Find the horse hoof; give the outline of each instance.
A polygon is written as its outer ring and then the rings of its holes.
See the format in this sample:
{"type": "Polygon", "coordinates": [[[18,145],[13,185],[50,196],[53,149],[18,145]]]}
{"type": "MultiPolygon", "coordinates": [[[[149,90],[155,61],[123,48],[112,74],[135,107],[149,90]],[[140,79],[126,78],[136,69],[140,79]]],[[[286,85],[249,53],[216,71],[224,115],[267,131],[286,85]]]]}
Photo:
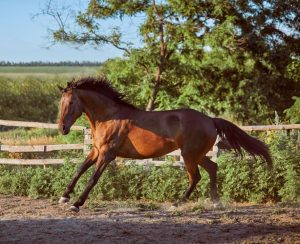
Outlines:
{"type": "Polygon", "coordinates": [[[59,204],[63,204],[69,202],[70,199],[66,197],[61,197],[59,200],[59,204]]]}
{"type": "Polygon", "coordinates": [[[77,213],[81,210],[79,208],[73,205],[68,209],[73,212],[77,213]]]}

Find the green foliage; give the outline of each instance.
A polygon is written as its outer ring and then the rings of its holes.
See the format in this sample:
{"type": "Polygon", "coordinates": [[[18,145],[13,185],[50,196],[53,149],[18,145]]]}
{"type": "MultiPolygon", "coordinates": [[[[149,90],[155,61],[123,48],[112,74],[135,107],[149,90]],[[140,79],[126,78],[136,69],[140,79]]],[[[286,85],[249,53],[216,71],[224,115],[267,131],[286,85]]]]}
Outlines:
{"type": "Polygon", "coordinates": [[[35,168],[34,173],[31,179],[30,186],[28,190],[28,195],[34,198],[46,197],[50,197],[54,194],[54,190],[52,187],[52,183],[53,177],[55,174],[55,169],[50,168],[47,170],[42,169],[44,168],[35,168]]]}
{"type": "MultiPolygon", "coordinates": [[[[292,132],[288,135],[283,132],[271,132],[265,137],[270,146],[274,166],[272,170],[268,170],[265,162],[247,156],[243,159],[238,158],[232,153],[225,153],[218,159],[219,171],[218,183],[221,196],[226,199],[241,202],[245,201],[262,202],[272,201],[277,202],[281,201],[294,202],[300,202],[300,163],[299,136],[298,132],[292,132]]],[[[184,170],[174,167],[169,162],[161,167],[144,167],[136,165],[127,166],[123,165],[109,165],[88,198],[94,201],[101,200],[136,200],[173,201],[179,200],[188,185],[187,175],[184,170]]],[[[66,160],[65,164],[61,166],[43,168],[39,167],[32,167],[0,166],[0,193],[30,196],[35,198],[46,197],[59,198],[75,172],[79,166],[66,160]]],[[[209,181],[208,174],[201,169],[202,178],[194,192],[191,199],[205,198],[209,197],[209,181]]],[[[78,181],[74,194],[75,199],[84,190],[93,170],[92,168],[78,181]]]]}
{"type": "Polygon", "coordinates": [[[41,129],[37,128],[33,129],[25,128],[16,128],[12,130],[2,131],[0,133],[0,143],[7,140],[14,141],[14,144],[23,144],[29,141],[33,138],[37,138],[48,137],[46,138],[57,136],[58,133],[59,132],[51,129],[41,129]]]}
{"type": "Polygon", "coordinates": [[[47,144],[49,140],[51,144],[54,142],[58,144],[74,144],[78,143],[79,144],[83,142],[84,135],[82,131],[72,131],[67,135],[61,135],[58,130],[51,129],[29,128],[16,128],[16,129],[4,131],[0,131],[0,143],[5,144],[12,144],[16,145],[33,144],[47,144]]]}
{"type": "Polygon", "coordinates": [[[295,202],[300,200],[300,139],[300,135],[298,131],[294,131],[289,133],[288,135],[282,132],[274,133],[271,135],[272,139],[271,144],[271,149],[273,153],[274,163],[278,168],[278,172],[276,176],[273,180],[278,182],[278,194],[282,200],[287,201],[295,201],[295,202]]]}
{"type": "Polygon", "coordinates": [[[57,78],[55,80],[49,79],[45,79],[34,77],[27,77],[16,80],[0,76],[0,109],[1,119],[14,120],[40,121],[43,122],[55,122],[57,117],[58,109],[58,103],[60,94],[57,88],[57,84],[62,84],[66,82],[57,78]]]}
{"type": "Polygon", "coordinates": [[[53,191],[53,196],[57,197],[61,196],[66,187],[70,181],[73,175],[75,174],[76,170],[76,166],[73,162],[72,164],[68,158],[67,157],[62,167],[60,167],[57,169],[55,169],[55,173],[52,178],[51,183],[53,191]]]}
{"type": "Polygon", "coordinates": [[[272,177],[272,173],[267,170],[265,163],[260,160],[254,161],[250,158],[237,161],[235,156],[231,154],[222,156],[219,161],[220,177],[222,179],[220,183],[224,198],[236,201],[246,201],[263,202],[271,200],[272,201],[278,201],[280,200],[277,195],[278,187],[278,182],[272,177]]]}
{"type": "MultiPolygon", "coordinates": [[[[15,78],[9,78],[4,76],[0,76],[0,109],[1,119],[46,122],[56,123],[58,114],[59,102],[61,94],[57,87],[57,85],[65,86],[70,77],[60,76],[56,76],[52,77],[48,76],[44,77],[34,76],[28,76],[24,76],[15,78]]],[[[27,134],[25,133],[21,136],[32,137],[37,133],[41,135],[44,133],[46,136],[52,133],[56,133],[52,129],[52,132],[42,130],[26,130],[27,134]]],[[[84,115],[76,121],[76,125],[88,126],[88,122],[84,115]]],[[[70,137],[61,137],[59,141],[68,141],[72,136],[76,136],[74,132],[70,137]]],[[[24,69],[30,71],[29,67],[21,67],[24,69]]],[[[16,131],[11,133],[18,133],[17,129],[16,131]]],[[[15,67],[7,67],[12,69],[15,67]]],[[[51,69],[51,73],[55,71],[51,69]]],[[[42,68],[38,67],[36,68],[40,69],[42,68]]]]}
{"type": "Polygon", "coordinates": [[[17,168],[8,166],[4,166],[0,165],[0,192],[3,194],[10,194],[18,196],[28,196],[31,182],[31,178],[33,177],[34,173],[34,168],[30,167],[22,168],[17,168]]]}
{"type": "MultiPolygon", "coordinates": [[[[299,14],[298,3],[294,1],[287,3],[283,1],[209,1],[204,3],[196,1],[185,1],[175,0],[155,2],[145,0],[139,1],[106,1],[90,0],[86,5],[86,9],[75,14],[72,24],[66,24],[58,23],[59,28],[52,32],[55,41],[77,45],[91,45],[97,48],[105,43],[125,51],[124,59],[109,60],[100,72],[113,81],[114,85],[128,96],[130,100],[140,108],[154,108],[150,105],[154,99],[155,108],[161,110],[182,107],[191,107],[218,116],[222,115],[244,123],[267,123],[272,112],[277,111],[281,117],[285,109],[291,106],[292,102],[291,96],[299,96],[299,57],[300,53],[299,36],[299,26],[296,18],[299,14]],[[138,33],[143,44],[136,47],[122,38],[122,34],[117,27],[110,32],[103,31],[103,23],[109,19],[119,17],[121,21],[138,14],[144,15],[143,21],[138,27],[138,33]]],[[[69,16],[68,12],[62,12],[53,5],[48,5],[42,12],[50,16],[69,16]]]]}
{"type": "Polygon", "coordinates": [[[138,107],[142,109],[144,108],[148,98],[151,91],[149,84],[149,80],[152,77],[147,76],[139,69],[137,67],[138,58],[134,57],[131,57],[130,61],[121,58],[111,59],[105,62],[99,69],[98,74],[102,76],[106,76],[112,83],[117,90],[122,93],[125,94],[129,101],[138,107]]]}
{"type": "Polygon", "coordinates": [[[143,198],[148,199],[159,201],[171,200],[173,201],[178,200],[186,189],[187,185],[186,175],[182,174],[182,172],[177,169],[172,168],[170,165],[166,165],[162,167],[152,168],[151,172],[147,178],[146,177],[143,185],[142,194],[143,198]]]}
{"type": "Polygon", "coordinates": [[[290,121],[292,123],[300,123],[300,97],[294,97],[296,96],[292,97],[295,102],[294,103],[292,106],[284,111],[286,115],[286,116],[290,121]]]}
{"type": "Polygon", "coordinates": [[[236,156],[232,153],[225,154],[220,157],[218,161],[219,167],[219,185],[224,197],[230,199],[237,201],[252,201],[257,202],[276,201],[299,201],[300,191],[300,168],[299,135],[296,130],[288,135],[284,132],[269,132],[266,138],[270,146],[270,150],[273,160],[273,170],[267,170],[266,164],[260,160],[255,161],[251,158],[246,157],[246,158],[237,160],[236,156]]]}
{"type": "Polygon", "coordinates": [[[66,144],[74,144],[79,143],[77,144],[83,143],[84,137],[83,132],[81,131],[72,131],[67,135],[63,135],[57,132],[59,134],[56,137],[56,139],[57,143],[66,144]]]}

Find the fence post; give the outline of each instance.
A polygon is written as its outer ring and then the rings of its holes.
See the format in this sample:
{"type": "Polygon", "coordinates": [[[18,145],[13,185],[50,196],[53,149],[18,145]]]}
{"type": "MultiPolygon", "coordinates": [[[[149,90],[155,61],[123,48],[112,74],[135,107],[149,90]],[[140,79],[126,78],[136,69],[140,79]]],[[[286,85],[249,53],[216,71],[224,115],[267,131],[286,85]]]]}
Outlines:
{"type": "Polygon", "coordinates": [[[87,155],[90,151],[91,141],[92,137],[90,132],[89,134],[89,130],[88,128],[84,128],[83,130],[84,134],[84,142],[83,151],[84,155],[87,155]]]}

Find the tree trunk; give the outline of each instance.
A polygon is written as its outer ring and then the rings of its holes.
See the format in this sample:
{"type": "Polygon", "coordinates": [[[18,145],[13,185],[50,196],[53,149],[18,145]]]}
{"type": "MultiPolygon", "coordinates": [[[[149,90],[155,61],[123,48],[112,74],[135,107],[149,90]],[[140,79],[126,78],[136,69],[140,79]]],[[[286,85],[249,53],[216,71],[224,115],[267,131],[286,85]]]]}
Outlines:
{"type": "Polygon", "coordinates": [[[159,34],[160,52],[160,56],[159,63],[157,69],[156,75],[152,89],[151,93],[146,110],[150,111],[154,110],[155,106],[155,101],[160,87],[161,81],[161,76],[164,70],[164,66],[166,57],[166,44],[164,38],[164,18],[159,12],[156,5],[155,0],[153,0],[153,7],[157,16],[159,20],[159,34]]]}
{"type": "Polygon", "coordinates": [[[155,101],[157,94],[159,90],[159,83],[155,83],[152,89],[151,93],[146,109],[148,111],[150,111],[154,110],[155,106],[155,101]]]}

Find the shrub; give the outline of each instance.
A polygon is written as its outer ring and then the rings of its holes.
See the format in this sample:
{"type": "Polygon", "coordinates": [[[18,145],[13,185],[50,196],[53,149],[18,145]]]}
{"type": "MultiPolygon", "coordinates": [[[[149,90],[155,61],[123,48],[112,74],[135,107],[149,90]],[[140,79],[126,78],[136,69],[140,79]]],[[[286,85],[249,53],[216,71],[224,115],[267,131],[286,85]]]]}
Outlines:
{"type": "Polygon", "coordinates": [[[269,132],[266,139],[269,143],[270,148],[270,152],[272,156],[274,168],[271,170],[266,169],[266,163],[259,160],[256,161],[249,157],[243,159],[239,159],[232,153],[223,154],[218,160],[219,168],[219,182],[221,193],[225,198],[237,201],[253,201],[257,202],[274,201],[299,201],[300,189],[300,154],[299,149],[298,132],[294,131],[289,134],[285,132],[269,132]]]}
{"type": "Polygon", "coordinates": [[[29,195],[29,191],[31,180],[34,174],[34,168],[30,167],[21,168],[17,168],[9,166],[1,166],[0,169],[0,193],[5,194],[10,194],[18,196],[27,196],[29,195]]]}
{"type": "Polygon", "coordinates": [[[57,117],[58,107],[58,103],[60,95],[56,86],[65,82],[57,77],[53,78],[43,78],[26,76],[28,77],[18,80],[5,77],[0,77],[0,105],[1,103],[0,109],[1,119],[34,121],[49,122],[55,122],[57,117]]]}
{"type": "Polygon", "coordinates": [[[52,180],[55,173],[53,168],[44,169],[39,167],[34,169],[34,173],[32,177],[30,182],[30,186],[28,190],[28,195],[34,198],[49,197],[53,196],[54,190],[52,186],[52,180]]]}
{"type": "MultiPolygon", "coordinates": [[[[281,201],[300,202],[300,163],[299,136],[298,132],[292,132],[288,134],[284,132],[270,132],[265,139],[269,142],[274,165],[273,170],[267,170],[266,163],[259,159],[255,160],[247,155],[243,160],[232,153],[224,153],[218,158],[219,172],[218,184],[221,195],[228,200],[261,202],[272,201],[277,202],[281,201]]],[[[186,172],[167,163],[161,167],[144,167],[136,165],[128,166],[111,164],[106,169],[89,197],[93,200],[126,200],[131,199],[136,200],[140,199],[160,201],[177,201],[188,187],[188,179],[186,172]]],[[[28,195],[34,197],[53,197],[58,198],[62,194],[73,175],[79,166],[66,160],[63,166],[42,168],[11,166],[0,166],[0,194],[28,195]]],[[[209,197],[209,183],[208,174],[201,169],[202,178],[191,197],[193,199],[209,197]]],[[[79,181],[73,194],[77,197],[84,189],[94,169],[90,169],[79,181]]]]}
{"type": "Polygon", "coordinates": [[[285,112],[287,118],[289,119],[291,123],[300,123],[300,97],[293,96],[292,99],[295,101],[293,105],[289,108],[284,111],[284,114],[285,112]]]}

